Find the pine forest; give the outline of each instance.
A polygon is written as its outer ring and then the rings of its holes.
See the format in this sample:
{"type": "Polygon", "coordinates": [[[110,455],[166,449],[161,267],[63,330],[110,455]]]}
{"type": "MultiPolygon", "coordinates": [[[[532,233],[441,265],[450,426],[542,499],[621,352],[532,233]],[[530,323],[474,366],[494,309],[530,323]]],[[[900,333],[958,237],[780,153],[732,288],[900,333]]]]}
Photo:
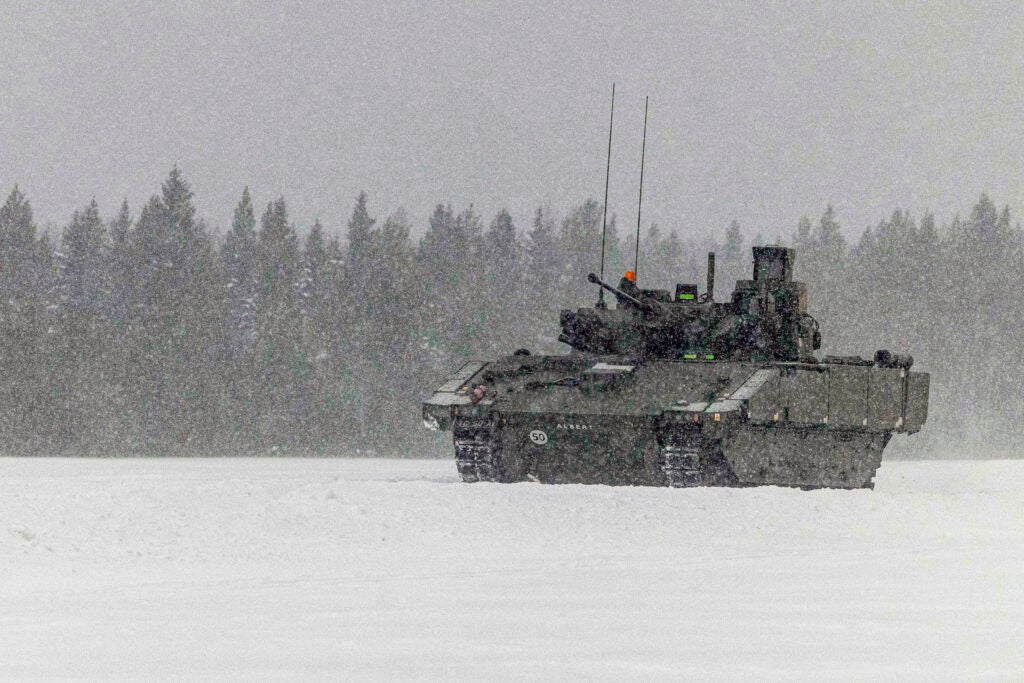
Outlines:
{"type": "MultiPolygon", "coordinates": [[[[281,197],[263,205],[244,189],[228,228],[213,230],[196,210],[189,183],[176,168],[146,205],[107,213],[94,201],[75,212],[59,234],[44,234],[34,222],[30,202],[15,186],[0,210],[0,442],[4,455],[395,455],[401,457],[448,454],[450,445],[421,427],[420,402],[464,361],[508,354],[523,346],[535,353],[566,353],[558,338],[559,309],[593,305],[597,292],[585,279],[600,263],[602,206],[588,199],[561,216],[543,206],[527,217],[482,216],[472,208],[438,204],[428,217],[375,214],[365,193],[357,196],[348,225],[297,224],[293,210],[281,197]]],[[[646,225],[641,236],[638,276],[640,286],[671,288],[675,282],[703,283],[706,252],[718,253],[717,298],[727,297],[734,280],[749,277],[751,244],[783,243],[797,248],[796,276],[809,285],[811,312],[821,324],[825,353],[871,356],[879,347],[911,353],[932,379],[930,416],[925,431],[895,451],[904,458],[941,456],[945,443],[985,445],[988,453],[1008,446],[1024,416],[1024,299],[1016,295],[1024,277],[1024,235],[1009,213],[984,195],[962,215],[943,217],[897,209],[850,242],[832,209],[749,239],[737,223],[708,230],[703,240],[681,239],[672,226],[646,225]]],[[[606,271],[613,282],[633,263],[634,235],[610,217],[606,271]]]]}

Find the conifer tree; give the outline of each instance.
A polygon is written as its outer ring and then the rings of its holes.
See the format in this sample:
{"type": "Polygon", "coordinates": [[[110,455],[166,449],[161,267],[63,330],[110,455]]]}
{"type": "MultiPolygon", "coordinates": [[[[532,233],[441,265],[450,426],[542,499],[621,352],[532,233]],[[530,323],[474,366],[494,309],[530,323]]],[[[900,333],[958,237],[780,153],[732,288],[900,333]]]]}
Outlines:
{"type": "MultiPolygon", "coordinates": [[[[683,280],[681,269],[683,262],[684,249],[681,241],[675,231],[668,231],[658,244],[654,260],[657,265],[657,279],[653,286],[657,288],[668,290],[670,295],[674,295],[674,284],[683,280]]],[[[657,224],[652,224],[653,229],[657,224]]]]}
{"type": "Polygon", "coordinates": [[[720,275],[723,282],[730,282],[741,279],[747,279],[751,276],[749,264],[751,260],[749,249],[744,243],[744,238],[738,221],[732,220],[725,233],[725,242],[723,247],[722,264],[720,275]]]}
{"type": "Polygon", "coordinates": [[[483,237],[482,254],[486,277],[482,300],[485,319],[481,336],[481,344],[488,353],[507,353],[512,350],[506,348],[511,334],[515,333],[523,320],[523,271],[521,257],[521,248],[511,215],[503,208],[492,220],[483,237]]]}
{"type": "Polygon", "coordinates": [[[221,261],[225,279],[226,291],[228,358],[237,365],[252,352],[255,341],[255,319],[258,282],[257,275],[257,238],[255,229],[256,221],[248,187],[246,187],[235,210],[231,228],[221,248],[221,261]]]}
{"type": "Polygon", "coordinates": [[[0,393],[4,398],[0,407],[0,433],[14,449],[32,449],[42,447],[53,433],[51,422],[47,419],[49,407],[46,358],[43,352],[47,325],[46,314],[47,294],[52,288],[52,259],[47,240],[37,240],[30,203],[15,185],[0,211],[0,356],[7,365],[7,370],[0,379],[0,393]]]}
{"type": "Polygon", "coordinates": [[[540,206],[535,213],[531,230],[527,236],[526,258],[528,275],[526,279],[526,303],[524,307],[529,319],[530,340],[529,344],[535,351],[546,352],[556,350],[559,346],[553,341],[558,338],[557,312],[560,304],[554,297],[559,295],[560,274],[563,267],[562,254],[556,233],[554,218],[540,206]]]}
{"type": "Polygon", "coordinates": [[[231,228],[220,247],[220,262],[222,277],[223,322],[221,331],[220,380],[225,392],[226,404],[224,411],[231,433],[225,436],[233,452],[249,452],[255,440],[257,418],[255,402],[257,365],[255,355],[257,336],[258,268],[258,249],[254,208],[249,190],[246,186],[234,211],[231,228]]]}
{"type": "Polygon", "coordinates": [[[36,231],[29,202],[15,185],[0,211],[0,314],[12,334],[34,334],[38,332],[39,316],[36,306],[40,300],[41,274],[39,270],[36,231]]]}
{"type": "Polygon", "coordinates": [[[338,323],[341,312],[340,299],[336,294],[340,285],[341,250],[336,238],[325,240],[323,227],[317,219],[305,240],[301,258],[302,270],[299,289],[303,324],[303,353],[309,361],[311,373],[306,383],[311,403],[311,412],[306,430],[309,444],[318,452],[324,452],[346,430],[346,414],[340,399],[345,390],[340,384],[338,371],[342,352],[341,334],[344,328],[338,323]]]}
{"type": "Polygon", "coordinates": [[[105,228],[100,217],[97,203],[93,200],[83,211],[74,213],[71,222],[63,232],[58,260],[60,279],[59,289],[60,295],[59,302],[63,330],[76,340],[89,340],[106,311],[106,301],[110,294],[109,249],[105,228]]]}
{"type": "Polygon", "coordinates": [[[113,326],[122,335],[126,334],[134,301],[133,285],[135,278],[136,257],[132,250],[132,231],[133,221],[126,198],[124,199],[117,215],[109,224],[109,274],[110,280],[109,317],[113,326]]]}
{"type": "Polygon", "coordinates": [[[562,291],[570,301],[585,301],[590,299],[594,287],[587,279],[587,275],[598,267],[600,260],[602,214],[598,203],[589,199],[582,204],[574,208],[562,222],[559,238],[561,251],[565,259],[563,269],[562,291]]]}
{"type": "Polygon", "coordinates": [[[374,372],[370,358],[377,328],[372,291],[373,262],[379,240],[379,230],[375,228],[376,220],[369,215],[367,193],[360,192],[347,225],[346,238],[347,242],[342,275],[337,281],[334,296],[339,305],[335,330],[338,346],[332,365],[332,376],[338,377],[339,391],[328,393],[331,410],[338,410],[341,405],[349,408],[347,428],[357,440],[364,439],[371,428],[372,383],[374,372]]]}
{"type": "Polygon", "coordinates": [[[63,233],[57,258],[58,274],[55,325],[55,341],[50,350],[55,354],[54,380],[63,404],[56,408],[63,414],[62,445],[69,448],[74,442],[79,453],[107,445],[104,430],[96,430],[97,425],[105,427],[117,416],[116,387],[110,384],[117,379],[106,372],[116,365],[111,356],[115,353],[112,321],[109,316],[111,291],[110,255],[106,230],[100,217],[97,204],[94,199],[83,211],[76,211],[63,233]]]}
{"type": "Polygon", "coordinates": [[[806,216],[802,216],[799,220],[797,229],[793,237],[792,245],[800,254],[805,250],[810,249],[812,244],[811,239],[812,228],[810,219],[806,216]]]}
{"type": "Polygon", "coordinates": [[[361,192],[357,198],[353,213],[348,223],[347,240],[348,244],[347,267],[351,274],[350,284],[361,282],[365,278],[364,267],[366,259],[370,258],[376,239],[374,227],[375,221],[369,216],[367,204],[368,199],[365,192],[361,192]]]}
{"type": "Polygon", "coordinates": [[[204,225],[196,219],[191,189],[176,167],[163,184],[161,195],[152,197],[144,207],[133,234],[133,249],[138,258],[136,290],[138,294],[131,341],[132,362],[141,381],[137,389],[142,406],[147,447],[158,450],[187,453],[192,442],[216,432],[219,398],[216,371],[219,345],[215,329],[222,319],[215,296],[217,277],[211,244],[204,225]]]}
{"type": "MultiPolygon", "coordinates": [[[[639,254],[639,261],[636,265],[636,274],[638,286],[649,289],[658,287],[658,283],[662,280],[665,265],[659,253],[661,248],[662,237],[660,228],[657,224],[653,223],[648,226],[646,233],[641,235],[639,254]]],[[[628,268],[633,269],[633,263],[628,268]]]]}
{"type": "Polygon", "coordinates": [[[113,395],[110,400],[111,409],[117,413],[105,426],[106,441],[114,453],[136,452],[142,439],[139,403],[131,400],[132,393],[129,389],[135,379],[130,373],[129,351],[134,311],[138,298],[135,288],[138,282],[138,256],[133,250],[133,231],[134,222],[127,201],[123,200],[117,215],[108,224],[108,271],[110,292],[107,301],[107,319],[110,325],[110,350],[104,357],[105,367],[102,372],[108,380],[113,395]]]}
{"type": "Polygon", "coordinates": [[[438,204],[431,217],[428,228],[420,243],[419,264],[431,296],[427,304],[429,312],[428,343],[440,362],[450,362],[455,358],[464,357],[481,346],[480,335],[483,322],[483,305],[479,296],[484,284],[484,267],[481,251],[481,223],[472,206],[456,215],[451,207],[438,204]]]}
{"type": "Polygon", "coordinates": [[[333,282],[330,260],[324,238],[323,226],[317,219],[305,239],[302,256],[302,272],[300,282],[301,311],[304,319],[303,326],[308,342],[308,347],[313,356],[319,356],[326,352],[326,346],[332,324],[329,307],[330,298],[327,293],[331,291],[333,282]]]}
{"type": "Polygon", "coordinates": [[[634,247],[624,248],[617,230],[617,215],[613,213],[608,217],[607,226],[607,231],[605,239],[605,277],[611,279],[613,284],[621,277],[627,269],[632,269],[634,252],[630,249],[634,247]]]}
{"type": "Polygon", "coordinates": [[[427,358],[421,351],[418,336],[421,321],[416,310],[422,310],[424,295],[432,297],[433,292],[422,292],[414,268],[414,253],[409,242],[410,225],[404,211],[399,210],[387,218],[380,230],[370,283],[374,328],[369,333],[366,346],[369,356],[369,369],[376,395],[371,398],[371,415],[377,417],[364,431],[372,443],[394,447],[404,444],[407,440],[406,434],[396,433],[396,427],[413,425],[406,407],[408,400],[408,387],[417,385],[422,379],[424,366],[429,367],[427,358]]]}
{"type": "Polygon", "coordinates": [[[837,329],[847,316],[848,306],[841,295],[846,285],[848,248],[833,208],[829,204],[813,230],[807,217],[801,218],[794,241],[797,253],[795,278],[806,283],[809,289],[811,306],[815,316],[822,327],[825,348],[831,350],[835,348],[832,344],[837,341],[835,336],[830,334],[830,330],[837,329]]]}
{"type": "Polygon", "coordinates": [[[269,204],[261,220],[258,249],[259,292],[257,310],[257,351],[259,355],[260,383],[255,403],[261,420],[259,432],[272,449],[291,449],[300,445],[307,387],[304,383],[312,370],[302,348],[299,282],[301,276],[297,235],[293,226],[289,223],[284,199],[279,199],[269,204]]]}

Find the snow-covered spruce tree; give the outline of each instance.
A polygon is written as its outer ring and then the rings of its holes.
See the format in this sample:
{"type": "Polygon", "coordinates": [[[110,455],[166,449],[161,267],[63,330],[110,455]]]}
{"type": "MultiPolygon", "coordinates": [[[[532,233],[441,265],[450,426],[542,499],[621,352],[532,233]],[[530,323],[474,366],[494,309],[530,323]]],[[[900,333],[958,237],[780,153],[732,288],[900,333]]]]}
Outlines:
{"type": "Polygon", "coordinates": [[[219,431],[220,386],[217,381],[218,333],[221,320],[217,290],[216,258],[204,224],[196,218],[191,189],[176,167],[163,185],[161,195],[152,197],[144,207],[132,235],[134,252],[138,259],[135,284],[136,300],[129,339],[133,376],[139,378],[135,388],[144,423],[145,446],[151,450],[189,454],[200,444],[207,448],[219,431]]]}
{"type": "Polygon", "coordinates": [[[563,266],[562,254],[556,231],[554,218],[549,210],[538,207],[534,215],[532,228],[527,235],[526,246],[525,311],[529,324],[525,329],[528,333],[520,343],[536,352],[555,352],[561,345],[556,341],[559,334],[558,311],[567,301],[559,290],[560,276],[563,266]]]}
{"type": "Polygon", "coordinates": [[[61,446],[72,453],[104,454],[116,443],[111,443],[118,418],[125,406],[116,375],[112,371],[120,365],[111,310],[112,263],[107,233],[95,200],[82,210],[74,213],[70,222],[64,229],[56,259],[58,275],[56,304],[51,319],[54,333],[50,347],[55,395],[59,402],[54,409],[61,427],[61,446]]]}
{"type": "Polygon", "coordinates": [[[371,365],[379,379],[378,390],[379,421],[371,435],[373,442],[383,448],[401,449],[407,446],[408,431],[421,426],[415,424],[418,417],[407,410],[409,387],[416,386],[428,364],[426,354],[420,344],[421,311],[425,298],[432,293],[422,289],[415,267],[415,253],[409,240],[410,226],[404,211],[399,210],[386,219],[379,232],[373,274],[370,280],[375,322],[374,339],[370,345],[371,365]]]}
{"type": "MultiPolygon", "coordinates": [[[[652,223],[642,241],[640,263],[637,277],[641,287],[666,289],[674,293],[674,283],[682,278],[678,270],[682,261],[683,246],[673,231],[664,235],[657,223],[652,223]]],[[[632,268],[632,261],[628,267],[632,268]]]]}
{"type": "Polygon", "coordinates": [[[558,238],[560,250],[564,258],[561,269],[562,273],[560,294],[565,300],[575,302],[591,301],[596,294],[594,286],[587,279],[587,275],[598,268],[600,261],[602,214],[600,204],[589,199],[582,204],[574,208],[562,222],[558,238]]]}
{"type": "Polygon", "coordinates": [[[348,226],[348,248],[341,291],[345,332],[342,336],[344,349],[338,365],[339,391],[330,397],[332,409],[343,408],[351,418],[345,429],[356,438],[349,440],[370,448],[399,447],[413,430],[407,408],[409,387],[431,381],[420,377],[431,364],[421,341],[422,324],[434,327],[436,321],[419,317],[427,300],[436,301],[438,293],[420,277],[409,238],[410,226],[403,210],[391,215],[379,229],[367,211],[365,194],[360,194],[348,226]]]}
{"type": "Polygon", "coordinates": [[[524,309],[526,282],[524,276],[523,250],[510,214],[503,208],[492,220],[482,238],[482,258],[485,270],[485,285],[482,298],[484,321],[481,330],[481,345],[489,356],[509,354],[515,349],[516,337],[520,332],[520,326],[525,322],[524,309]]]}
{"type": "Polygon", "coordinates": [[[220,254],[224,314],[221,333],[222,342],[220,376],[226,395],[223,411],[229,434],[224,436],[231,452],[247,453],[251,449],[254,441],[256,418],[255,396],[256,386],[255,378],[256,314],[258,294],[258,255],[255,214],[249,190],[246,186],[235,209],[231,229],[221,245],[220,254]]]}
{"type": "Polygon", "coordinates": [[[340,341],[336,335],[341,333],[339,322],[341,311],[340,298],[335,294],[339,284],[341,262],[340,247],[336,238],[325,240],[323,225],[317,219],[305,240],[301,258],[302,267],[299,287],[302,321],[303,352],[310,362],[311,372],[308,382],[311,406],[306,436],[309,446],[319,453],[326,453],[333,444],[341,441],[340,432],[346,416],[339,401],[340,392],[335,369],[339,359],[340,341]]]}
{"type": "Polygon", "coordinates": [[[46,314],[48,295],[53,289],[52,249],[47,239],[37,239],[30,203],[15,185],[0,211],[0,355],[4,371],[0,380],[0,435],[6,452],[17,454],[45,452],[53,441],[55,430],[49,415],[53,406],[45,348],[48,325],[46,314]]]}
{"type": "Polygon", "coordinates": [[[104,427],[106,440],[110,445],[109,453],[134,452],[142,441],[142,422],[139,403],[131,400],[133,393],[129,387],[135,380],[130,374],[130,366],[128,353],[133,315],[137,301],[136,285],[138,281],[137,272],[139,259],[134,251],[134,240],[132,233],[134,222],[127,201],[123,200],[117,215],[108,224],[108,266],[110,290],[106,303],[106,317],[111,327],[111,350],[104,358],[105,367],[104,372],[115,393],[111,398],[111,408],[117,410],[117,415],[104,427]]]}
{"type": "Polygon", "coordinates": [[[372,357],[375,342],[376,314],[371,296],[370,277],[374,268],[373,257],[375,244],[379,239],[375,219],[369,215],[367,193],[360,192],[347,225],[343,267],[333,295],[339,305],[334,334],[336,349],[332,356],[329,376],[335,378],[335,391],[326,393],[325,408],[329,413],[343,413],[345,418],[338,426],[339,432],[347,437],[347,444],[354,450],[361,448],[366,443],[367,435],[379,417],[373,414],[372,398],[380,388],[366,383],[374,381],[372,357]]]}
{"type": "Polygon", "coordinates": [[[727,286],[738,279],[749,279],[752,275],[752,257],[749,246],[745,244],[745,240],[738,220],[732,220],[726,230],[720,266],[717,267],[716,279],[727,286]]]}
{"type": "Polygon", "coordinates": [[[794,246],[797,250],[794,278],[807,284],[809,292],[810,306],[812,313],[822,326],[824,348],[828,352],[839,352],[843,341],[833,330],[840,330],[850,313],[844,295],[848,290],[848,247],[832,206],[828,206],[815,227],[811,230],[809,221],[805,218],[800,220],[794,246]]]}
{"type": "MultiPolygon", "coordinates": [[[[607,279],[611,280],[616,285],[627,269],[632,269],[634,252],[626,250],[620,237],[617,225],[617,215],[613,213],[607,218],[607,230],[605,242],[605,265],[604,274],[607,279]]],[[[600,262],[598,262],[593,272],[598,273],[600,269],[600,262]]],[[[596,292],[590,296],[596,301],[596,292]]]]}
{"type": "Polygon", "coordinates": [[[235,210],[231,229],[221,247],[220,256],[225,285],[226,320],[229,358],[237,365],[253,351],[255,340],[255,311],[258,285],[257,276],[257,237],[255,229],[256,221],[248,187],[246,187],[235,210]]]}
{"type": "MultiPolygon", "coordinates": [[[[347,226],[347,249],[345,265],[348,284],[354,287],[362,288],[372,250],[376,240],[375,225],[376,221],[369,214],[367,204],[368,199],[365,192],[361,192],[358,196],[350,219],[347,226]]],[[[354,295],[357,290],[352,290],[354,295]]]]}
{"type": "Polygon", "coordinates": [[[482,227],[480,217],[471,206],[456,215],[449,206],[438,204],[430,218],[427,230],[420,243],[418,258],[423,278],[423,285],[430,294],[427,305],[428,323],[425,341],[439,367],[450,365],[459,358],[465,358],[481,352],[483,344],[481,336],[486,302],[481,301],[480,293],[484,290],[485,270],[481,249],[482,227]]]}
{"type": "Polygon", "coordinates": [[[124,199],[116,217],[111,220],[108,225],[109,243],[109,269],[111,293],[108,302],[108,318],[121,335],[126,334],[134,303],[133,284],[136,278],[135,273],[137,258],[133,251],[133,239],[131,233],[134,224],[127,201],[124,199]]]}
{"type": "Polygon", "coordinates": [[[299,289],[303,327],[303,335],[311,358],[317,359],[325,357],[330,341],[330,333],[333,326],[332,313],[334,298],[327,293],[332,291],[335,280],[335,266],[328,252],[329,246],[325,241],[323,226],[317,218],[305,239],[301,257],[301,270],[299,289]]]}
{"type": "Polygon", "coordinates": [[[311,368],[302,346],[302,324],[299,285],[301,274],[297,234],[293,225],[289,223],[284,199],[279,199],[270,203],[262,217],[258,240],[259,295],[257,301],[257,351],[258,381],[255,404],[259,421],[257,427],[258,445],[272,452],[287,452],[304,444],[306,423],[309,412],[307,382],[311,368]]]}
{"type": "Polygon", "coordinates": [[[970,408],[960,414],[978,411],[983,406],[991,406],[981,415],[973,415],[969,426],[973,430],[986,431],[985,424],[993,420],[1012,423],[1021,418],[1022,408],[1019,398],[1021,385],[1020,377],[1024,367],[1020,359],[1020,330],[1018,282],[1011,277],[1021,256],[1021,235],[1014,231],[1008,206],[999,210],[987,195],[983,193],[965,221],[955,220],[946,240],[947,264],[944,275],[944,289],[948,294],[946,319],[950,322],[945,353],[965,358],[965,362],[951,364],[950,373],[959,389],[957,396],[961,405],[970,408]]]}

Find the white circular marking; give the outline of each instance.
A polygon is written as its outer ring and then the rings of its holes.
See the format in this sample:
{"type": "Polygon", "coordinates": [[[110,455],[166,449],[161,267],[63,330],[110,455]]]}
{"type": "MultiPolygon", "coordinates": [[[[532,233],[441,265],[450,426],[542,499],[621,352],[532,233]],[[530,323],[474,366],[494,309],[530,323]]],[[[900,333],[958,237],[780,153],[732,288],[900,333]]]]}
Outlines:
{"type": "Polygon", "coordinates": [[[548,443],[548,438],[547,434],[543,430],[535,429],[530,432],[529,437],[534,444],[541,445],[548,443]]]}

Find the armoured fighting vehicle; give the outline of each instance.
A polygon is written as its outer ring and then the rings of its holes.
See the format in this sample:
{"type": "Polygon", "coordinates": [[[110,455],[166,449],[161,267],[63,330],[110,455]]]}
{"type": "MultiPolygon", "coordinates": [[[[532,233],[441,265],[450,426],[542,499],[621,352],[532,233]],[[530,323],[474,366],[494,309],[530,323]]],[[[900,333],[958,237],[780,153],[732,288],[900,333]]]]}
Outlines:
{"type": "Polygon", "coordinates": [[[729,302],[714,301],[714,254],[709,255],[707,289],[701,296],[695,284],[677,284],[675,291],[639,289],[627,276],[615,288],[591,273],[589,280],[615,295],[617,308],[598,306],[561,311],[561,340],[572,348],[567,355],[532,355],[524,348],[500,360],[467,362],[423,404],[423,421],[429,429],[452,431],[458,471],[464,481],[620,484],[682,487],[773,485],[807,488],[871,488],[884,448],[895,433],[917,433],[927,418],[929,374],[911,371],[912,356],[880,350],[871,359],[814,355],[822,343],[817,322],[808,312],[807,286],[793,280],[794,249],[772,246],[753,248],[753,279],[738,281],[729,302]]]}

